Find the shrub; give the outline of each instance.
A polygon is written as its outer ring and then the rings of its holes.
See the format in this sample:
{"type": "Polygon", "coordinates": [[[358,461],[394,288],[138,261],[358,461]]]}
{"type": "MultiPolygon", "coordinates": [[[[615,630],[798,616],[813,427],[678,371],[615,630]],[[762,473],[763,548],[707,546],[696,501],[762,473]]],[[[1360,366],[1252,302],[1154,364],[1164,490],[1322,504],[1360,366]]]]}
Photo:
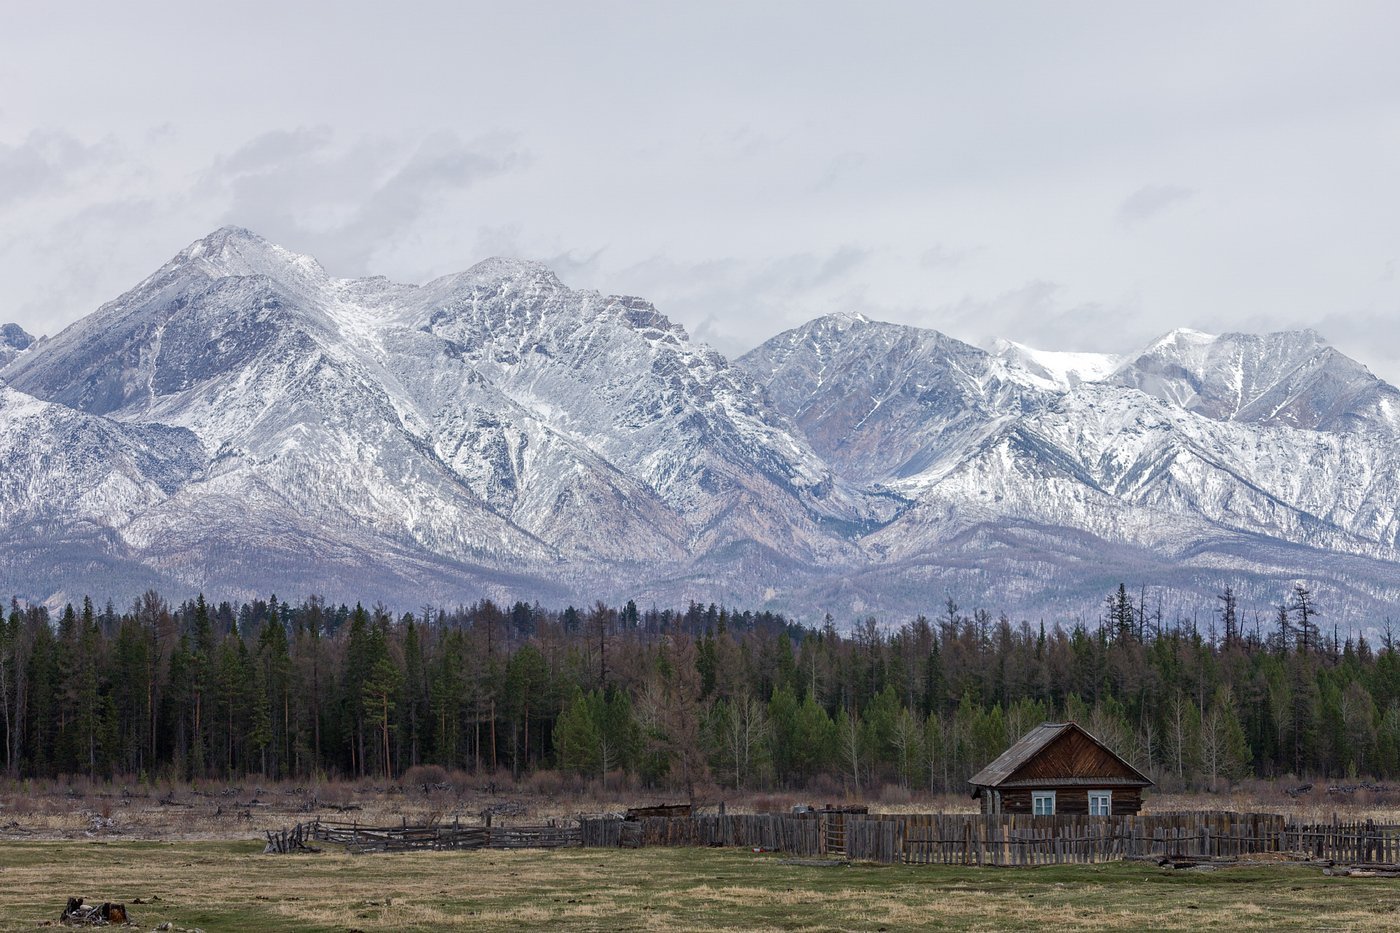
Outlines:
{"type": "Polygon", "coordinates": [[[405,786],[412,786],[431,785],[448,782],[448,774],[446,769],[439,765],[433,764],[429,765],[417,765],[410,768],[404,773],[402,781],[405,786]]]}

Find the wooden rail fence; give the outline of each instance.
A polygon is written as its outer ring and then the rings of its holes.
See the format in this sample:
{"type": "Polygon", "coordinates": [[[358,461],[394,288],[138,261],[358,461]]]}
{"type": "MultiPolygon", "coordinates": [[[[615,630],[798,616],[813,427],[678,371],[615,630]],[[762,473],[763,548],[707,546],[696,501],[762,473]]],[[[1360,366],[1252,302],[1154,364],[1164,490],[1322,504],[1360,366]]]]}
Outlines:
{"type": "Polygon", "coordinates": [[[1400,826],[1367,821],[1301,825],[1276,814],[1217,812],[1167,813],[1121,817],[989,815],[853,815],[818,813],[729,815],[631,821],[610,818],[580,820],[579,835],[583,846],[712,846],[758,848],[800,856],[844,855],[852,859],[887,863],[1009,866],[1099,862],[1131,858],[1176,857],[1237,858],[1276,853],[1355,864],[1400,864],[1400,826]]]}
{"type": "Polygon", "coordinates": [[[1361,821],[1303,824],[1290,822],[1280,815],[1207,811],[1111,817],[958,814],[870,815],[820,811],[801,814],[704,815],[683,817],[581,818],[576,824],[510,825],[449,824],[368,826],[353,822],[312,821],[280,834],[268,833],[269,851],[293,851],[311,840],[344,845],[351,852],[509,848],[688,846],[754,848],[802,857],[841,855],[856,860],[886,863],[998,866],[1028,866],[1160,857],[1239,858],[1278,853],[1355,865],[1400,865],[1400,825],[1361,821]]]}
{"type": "Polygon", "coordinates": [[[378,827],[355,823],[318,821],[308,824],[306,835],[311,839],[344,845],[348,851],[356,853],[425,850],[447,850],[493,848],[550,848],[582,845],[578,826],[539,825],[496,826],[449,824],[409,825],[378,827]]]}

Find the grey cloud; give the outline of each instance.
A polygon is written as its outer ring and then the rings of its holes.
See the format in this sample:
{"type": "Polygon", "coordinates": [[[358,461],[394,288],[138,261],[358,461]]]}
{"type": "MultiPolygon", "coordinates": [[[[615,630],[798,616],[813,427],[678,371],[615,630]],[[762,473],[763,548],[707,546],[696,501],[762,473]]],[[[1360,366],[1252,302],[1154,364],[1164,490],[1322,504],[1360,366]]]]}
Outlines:
{"type": "Polygon", "coordinates": [[[145,260],[131,256],[130,247],[149,238],[144,232],[158,219],[162,206],[148,197],[129,197],[97,202],[59,219],[38,234],[0,244],[0,257],[12,253],[32,274],[40,276],[49,284],[43,291],[10,310],[35,333],[54,333],[72,320],[95,309],[100,304],[117,296],[110,289],[109,279],[114,268],[122,271],[123,290],[153,271],[145,260]]]}
{"type": "Polygon", "coordinates": [[[1118,209],[1117,215],[1119,222],[1127,226],[1132,226],[1151,219],[1171,207],[1192,198],[1196,193],[1193,189],[1171,184],[1143,186],[1131,194],[1118,209]]]}
{"type": "Polygon", "coordinates": [[[391,241],[410,229],[419,218],[446,193],[465,190],[480,181],[525,167],[531,162],[527,153],[511,148],[509,140],[486,140],[466,144],[451,133],[438,133],[425,140],[394,173],[371,193],[349,222],[343,225],[340,234],[351,241],[347,246],[354,267],[367,272],[369,260],[386,239],[391,241]]]}
{"type": "Polygon", "coordinates": [[[641,295],[725,350],[745,349],[782,329],[831,310],[857,310],[974,339],[989,333],[1056,347],[1124,349],[1175,326],[1276,329],[1304,321],[1337,338],[1387,348],[1390,322],[1321,327],[1326,309],[1400,309],[1400,276],[1381,272],[1396,256],[1392,206],[1400,196],[1393,163],[1400,65],[1392,45],[1400,20],[1395,4],[1359,4],[1342,17],[1318,5],[1264,18],[1216,2],[1155,11],[1139,5],[902,4],[877,17],[851,18],[822,3],[801,17],[767,0],[747,5],[743,30],[720,4],[593,10],[555,0],[528,14],[509,4],[467,5],[435,1],[418,16],[387,16],[373,4],[282,4],[269,16],[226,4],[216,30],[131,3],[86,17],[56,17],[21,3],[0,33],[0,309],[28,309],[27,330],[52,332],[139,281],[181,247],[224,222],[238,223],[322,260],[330,271],[418,280],[458,270],[491,253],[549,260],[570,285],[641,295]],[[83,208],[120,201],[145,205],[119,220],[83,219],[83,208]]]}
{"type": "Polygon", "coordinates": [[[75,174],[99,164],[109,153],[112,144],[105,142],[89,144],[65,132],[35,130],[20,143],[13,145],[0,144],[0,207],[64,187],[75,174]]]}
{"type": "Polygon", "coordinates": [[[333,143],[334,135],[329,127],[301,127],[294,130],[276,130],[265,133],[249,141],[226,158],[219,161],[217,170],[232,174],[238,174],[274,170],[286,165],[289,160],[303,159],[324,151],[333,143]]]}
{"type": "Polygon", "coordinates": [[[831,188],[845,181],[856,174],[866,164],[866,158],[861,154],[854,152],[846,152],[833,157],[828,163],[821,175],[809,189],[814,192],[820,192],[831,188]]]}
{"type": "Polygon", "coordinates": [[[942,243],[937,243],[920,253],[919,262],[922,267],[933,269],[946,268],[956,268],[962,266],[973,256],[982,251],[980,248],[962,248],[952,247],[942,243]]]}
{"type": "Polygon", "coordinates": [[[988,298],[964,297],[939,309],[930,316],[935,327],[962,339],[989,345],[993,338],[1010,336],[1015,340],[1045,349],[1120,352],[1147,341],[1165,329],[1143,324],[1130,303],[1070,302],[1065,299],[1063,286],[1049,281],[1037,280],[988,298]]]}
{"type": "Polygon", "coordinates": [[[205,191],[227,200],[223,220],[255,229],[272,239],[312,253],[337,274],[360,275],[381,272],[372,263],[377,254],[393,251],[408,232],[443,200],[489,178],[528,166],[530,159],[508,136],[463,140],[452,132],[438,132],[410,147],[386,138],[368,135],[344,144],[322,127],[264,133],[213,165],[204,178],[205,191]]]}
{"type": "Polygon", "coordinates": [[[819,314],[862,307],[866,302],[853,283],[871,255],[867,250],[847,245],[823,253],[801,252],[758,259],[723,257],[697,262],[684,262],[660,255],[608,275],[609,281],[623,284],[629,293],[647,296],[668,316],[688,324],[694,336],[730,356],[742,353],[787,326],[793,326],[819,314]]]}
{"type": "Polygon", "coordinates": [[[545,264],[567,283],[577,280],[598,278],[602,260],[607,251],[606,247],[600,247],[589,252],[574,250],[568,250],[552,255],[544,260],[545,264]]]}

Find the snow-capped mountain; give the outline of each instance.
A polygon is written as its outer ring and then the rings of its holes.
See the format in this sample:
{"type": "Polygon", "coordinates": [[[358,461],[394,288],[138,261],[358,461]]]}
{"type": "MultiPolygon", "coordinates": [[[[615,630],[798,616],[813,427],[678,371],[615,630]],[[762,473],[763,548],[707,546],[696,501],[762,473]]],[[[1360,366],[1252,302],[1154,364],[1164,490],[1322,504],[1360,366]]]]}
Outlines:
{"type": "Polygon", "coordinates": [[[1377,430],[1391,436],[1400,433],[1400,391],[1373,376],[1365,367],[1329,346],[1317,333],[1309,330],[1258,335],[1234,333],[1215,336],[1179,329],[1158,340],[1116,370],[1107,380],[1134,388],[1212,419],[1288,426],[1330,432],[1377,430]]]}
{"type": "Polygon", "coordinates": [[[640,300],[571,291],[539,265],[495,259],[421,287],[330,277],[313,259],[288,252],[240,229],[223,229],[188,247],[147,280],[14,363],[3,374],[17,390],[115,426],[160,426],[189,433],[202,453],[199,471],[159,500],[109,523],[123,543],[178,580],[204,587],[260,586],[254,567],[286,589],[379,587],[371,562],[406,580],[431,570],[429,591],[441,598],[472,595],[447,581],[508,581],[524,599],[574,578],[581,598],[602,565],[616,566],[630,585],[739,560],[754,546],[795,562],[850,560],[857,545],[829,530],[890,512],[887,497],[848,488],[765,404],[745,375],[640,300]]]}
{"type": "Polygon", "coordinates": [[[1007,369],[982,350],[936,332],[871,321],[859,315],[836,314],[781,334],[742,357],[738,362],[764,387],[777,410],[794,421],[814,446],[845,478],[858,483],[888,483],[926,470],[953,449],[976,442],[991,426],[1044,402],[1043,396],[1010,378],[1007,369]]]}
{"type": "Polygon", "coordinates": [[[1109,376],[1125,362],[1122,357],[1115,354],[1065,351],[1050,351],[1038,349],[1000,337],[994,342],[993,351],[1010,369],[1012,378],[1038,388],[1050,390],[1068,390],[1082,383],[1099,381],[1109,376]]]}
{"type": "Polygon", "coordinates": [[[1394,598],[1400,546],[1400,448],[1387,424],[1395,390],[1308,334],[1212,336],[1178,331],[1127,357],[1042,351],[1001,340],[992,354],[933,331],[872,322],[858,316],[832,315],[777,336],[739,361],[847,479],[877,483],[909,503],[894,519],[861,539],[875,559],[865,570],[889,593],[911,577],[965,592],[996,591],[1019,603],[1053,603],[1079,583],[1123,578],[1208,589],[1230,574],[1262,596],[1287,577],[1312,577],[1347,553],[1347,583],[1337,583],[1356,607],[1394,598]],[[1266,416],[1238,417],[1261,406],[1224,410],[1199,404],[1229,385],[1245,399],[1275,399],[1266,416]],[[1196,367],[1149,364],[1186,347],[1196,367]],[[1140,386],[1143,371],[1169,371],[1177,377],[1140,386]],[[1238,349],[1251,346],[1268,357],[1263,365],[1238,349]],[[1190,397],[1167,390],[1188,383],[1198,388],[1190,397]],[[1269,367],[1278,378],[1265,385],[1269,367]]]}
{"type": "Polygon", "coordinates": [[[13,361],[32,346],[35,339],[17,324],[9,323],[0,326],[0,368],[4,367],[13,361]]]}
{"type": "Polygon", "coordinates": [[[1228,580],[1271,601],[1292,576],[1331,583],[1338,603],[1366,611],[1400,596],[1400,394],[1310,333],[1209,336],[1181,330],[1125,356],[1041,351],[1004,340],[990,353],[936,332],[836,314],[779,335],[734,363],[698,343],[644,300],[570,289],[540,264],[495,258],[421,286],[332,277],[316,262],[229,227],[194,243],[133,289],[50,339],[4,329],[0,398],[0,571],[24,596],[127,595],[151,585],[224,594],[315,592],[409,605],[489,596],[554,602],[636,598],[671,605],[693,599],[776,605],[800,616],[929,610],[951,594],[964,604],[1043,612],[1088,608],[1120,580],[1186,598],[1228,580]]]}

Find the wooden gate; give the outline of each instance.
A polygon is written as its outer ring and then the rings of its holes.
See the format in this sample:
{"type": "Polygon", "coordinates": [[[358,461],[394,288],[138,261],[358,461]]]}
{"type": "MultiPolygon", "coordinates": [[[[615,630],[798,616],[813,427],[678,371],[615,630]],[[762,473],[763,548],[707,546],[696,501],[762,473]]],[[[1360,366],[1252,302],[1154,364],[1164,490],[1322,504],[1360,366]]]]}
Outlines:
{"type": "Polygon", "coordinates": [[[846,814],[842,812],[830,812],[823,815],[823,843],[825,853],[829,855],[845,856],[847,852],[846,814]]]}

